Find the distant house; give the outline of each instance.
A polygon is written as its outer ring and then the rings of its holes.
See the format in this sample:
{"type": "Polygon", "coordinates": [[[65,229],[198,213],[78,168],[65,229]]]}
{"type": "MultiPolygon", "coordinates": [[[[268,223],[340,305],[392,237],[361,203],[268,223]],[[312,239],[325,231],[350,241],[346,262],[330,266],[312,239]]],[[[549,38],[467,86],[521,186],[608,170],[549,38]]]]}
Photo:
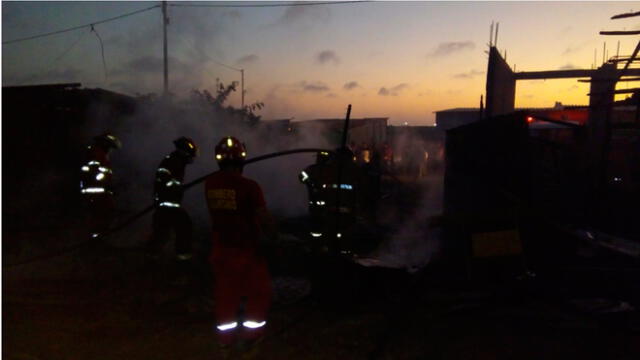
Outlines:
{"type": "Polygon", "coordinates": [[[3,195],[3,219],[7,225],[20,227],[29,226],[29,222],[38,222],[45,218],[51,221],[75,206],[68,201],[76,199],[78,191],[76,179],[78,167],[85,146],[97,132],[112,128],[126,116],[133,114],[136,107],[136,100],[132,97],[101,89],[83,89],[79,83],[49,84],[43,85],[2,87],[2,158],[4,175],[2,179],[3,195]]]}
{"type": "MultiPolygon", "coordinates": [[[[314,120],[300,121],[291,123],[292,130],[296,133],[307,138],[309,144],[321,146],[328,144],[333,147],[339,146],[342,139],[342,134],[344,130],[345,119],[316,119],[314,120]]],[[[385,142],[387,138],[387,126],[388,118],[370,118],[350,119],[347,143],[375,145],[379,145],[385,142]]]]}
{"type": "MultiPolygon", "coordinates": [[[[584,125],[588,118],[588,106],[584,105],[563,105],[558,102],[554,107],[540,108],[517,108],[513,111],[525,111],[531,113],[532,117],[532,122],[538,127],[548,126],[550,123],[543,123],[543,119],[547,119],[564,122],[572,123],[578,125],[584,125]]],[[[460,126],[475,122],[480,120],[480,108],[455,108],[435,112],[436,116],[436,123],[437,127],[443,130],[448,130],[460,126]]],[[[628,111],[624,111],[624,107],[618,106],[615,109],[614,123],[619,118],[624,117],[625,119],[629,117],[628,111]]]]}
{"type": "Polygon", "coordinates": [[[454,108],[452,109],[448,109],[435,112],[436,116],[435,122],[437,127],[442,130],[446,130],[471,123],[480,120],[480,108],[454,108]]]}

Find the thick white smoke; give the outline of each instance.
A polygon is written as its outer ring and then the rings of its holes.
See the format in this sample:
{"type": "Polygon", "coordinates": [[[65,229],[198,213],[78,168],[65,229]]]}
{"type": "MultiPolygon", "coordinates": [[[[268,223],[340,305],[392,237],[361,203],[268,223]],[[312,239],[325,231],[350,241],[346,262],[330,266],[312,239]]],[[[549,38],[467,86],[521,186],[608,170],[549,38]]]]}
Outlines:
{"type": "MultiPolygon", "coordinates": [[[[140,104],[135,114],[123,120],[117,128],[113,130],[123,143],[123,148],[112,153],[117,189],[117,206],[121,213],[120,221],[151,204],[155,171],[162,158],[174,150],[173,141],[181,136],[191,137],[200,148],[200,156],[186,168],[185,183],[217,170],[217,164],[214,158],[214,146],[223,136],[233,136],[245,142],[249,158],[274,152],[311,146],[311,139],[316,147],[323,145],[316,134],[294,133],[288,132],[286,128],[279,130],[268,130],[263,126],[250,127],[241,123],[241,119],[222,111],[215,110],[206,104],[202,107],[192,101],[181,101],[166,102],[158,100],[140,104]]],[[[307,190],[297,181],[298,172],[315,160],[315,154],[297,154],[247,165],[244,175],[255,180],[262,186],[269,209],[278,217],[302,216],[307,210],[307,190]]],[[[204,189],[202,183],[189,189],[185,194],[183,205],[192,217],[196,237],[205,237],[209,227],[209,217],[204,198],[204,189]]],[[[149,236],[151,230],[150,215],[123,231],[126,236],[119,236],[119,243],[130,245],[139,244],[149,236]]]]}

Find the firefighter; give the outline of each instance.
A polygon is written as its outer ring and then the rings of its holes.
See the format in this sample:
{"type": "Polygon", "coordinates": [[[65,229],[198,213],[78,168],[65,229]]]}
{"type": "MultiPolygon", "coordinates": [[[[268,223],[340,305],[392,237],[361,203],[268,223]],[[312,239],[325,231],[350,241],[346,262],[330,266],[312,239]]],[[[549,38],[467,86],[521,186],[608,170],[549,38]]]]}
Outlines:
{"type": "Polygon", "coordinates": [[[86,210],[86,214],[88,218],[88,228],[92,237],[96,238],[108,228],[113,219],[115,207],[112,176],[113,172],[109,155],[112,149],[120,149],[122,145],[120,141],[113,135],[109,133],[104,134],[93,138],[93,144],[89,146],[87,152],[84,163],[81,168],[81,173],[80,190],[86,210]]]}
{"type": "Polygon", "coordinates": [[[317,170],[318,193],[317,198],[321,203],[321,209],[316,212],[318,219],[312,222],[320,224],[318,231],[312,231],[310,235],[316,239],[315,243],[320,245],[320,250],[334,254],[342,252],[351,253],[350,236],[350,231],[355,222],[358,215],[358,203],[362,204],[360,197],[363,191],[362,186],[364,182],[362,170],[354,161],[354,153],[348,148],[341,148],[317,170]]]}
{"type": "Polygon", "coordinates": [[[227,352],[230,346],[235,342],[250,346],[258,343],[263,337],[267,320],[267,314],[271,299],[271,281],[266,259],[261,249],[264,243],[263,230],[271,235],[275,234],[275,227],[266,205],[261,187],[254,181],[243,176],[243,163],[246,158],[246,147],[235,137],[224,137],[215,148],[215,156],[220,169],[205,179],[205,194],[212,225],[212,250],[209,258],[214,276],[215,315],[218,338],[223,352],[227,352]],[[240,319],[238,312],[244,299],[244,314],[240,319]]]}
{"type": "Polygon", "coordinates": [[[164,158],[160,163],[155,173],[154,194],[154,201],[156,208],[152,220],[152,237],[149,246],[150,253],[154,256],[158,256],[171,233],[175,232],[175,254],[180,276],[178,280],[185,282],[192,258],[192,222],[189,215],[182,205],[183,193],[183,183],[186,165],[193,163],[194,158],[198,155],[198,148],[191,138],[181,137],[174,140],[175,150],[164,158]]]}
{"type": "Polygon", "coordinates": [[[310,165],[300,172],[299,177],[300,182],[306,186],[308,191],[309,205],[309,212],[312,217],[317,215],[325,204],[324,199],[318,197],[321,189],[318,177],[321,168],[326,165],[330,158],[330,153],[322,151],[317,153],[316,157],[316,161],[314,164],[310,165]]]}

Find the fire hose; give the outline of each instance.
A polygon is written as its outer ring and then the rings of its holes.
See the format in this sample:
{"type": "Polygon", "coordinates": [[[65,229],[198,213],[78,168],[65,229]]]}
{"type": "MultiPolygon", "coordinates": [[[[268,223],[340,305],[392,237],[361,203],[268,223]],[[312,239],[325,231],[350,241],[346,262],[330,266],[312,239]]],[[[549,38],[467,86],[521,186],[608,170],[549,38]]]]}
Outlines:
{"type": "MultiPolygon", "coordinates": [[[[96,237],[90,239],[59,250],[53,253],[46,254],[20,262],[3,265],[3,268],[8,268],[44,260],[63,255],[67,253],[80,248],[95,241],[96,237]]],[[[277,157],[300,153],[310,153],[327,152],[332,153],[333,151],[324,149],[310,148],[301,148],[277,152],[259,156],[243,161],[245,165],[277,157]]],[[[128,218],[121,223],[99,234],[97,238],[108,236],[125,228],[156,208],[156,204],[152,204],[128,218]]],[[[183,185],[184,192],[185,191],[202,182],[214,172],[212,172],[183,185]]]]}

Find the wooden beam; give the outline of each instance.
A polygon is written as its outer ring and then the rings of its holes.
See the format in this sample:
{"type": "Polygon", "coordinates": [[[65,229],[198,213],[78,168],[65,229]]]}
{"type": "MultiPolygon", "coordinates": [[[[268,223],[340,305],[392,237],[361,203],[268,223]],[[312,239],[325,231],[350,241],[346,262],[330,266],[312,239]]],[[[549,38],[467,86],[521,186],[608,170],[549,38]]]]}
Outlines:
{"type": "MultiPolygon", "coordinates": [[[[550,71],[528,72],[522,72],[514,73],[515,80],[527,80],[550,79],[573,78],[588,77],[592,77],[594,73],[599,70],[585,70],[578,69],[574,70],[560,70],[550,71]]],[[[618,70],[616,71],[621,74],[624,70],[624,75],[640,76],[640,68],[636,69],[632,69],[618,70]]]]}
{"type": "MultiPolygon", "coordinates": [[[[579,79],[576,81],[583,83],[600,82],[605,81],[609,81],[611,80],[605,79],[596,80],[590,79],[579,79]]],[[[632,77],[634,78],[629,78],[619,79],[618,82],[625,82],[636,81],[640,81],[640,77],[632,77]]]]}
{"type": "Polygon", "coordinates": [[[634,30],[632,31],[600,31],[599,34],[602,35],[638,35],[640,34],[640,30],[634,30]]]}
{"type": "Polygon", "coordinates": [[[628,18],[631,17],[640,16],[640,12],[629,12],[631,13],[626,13],[615,15],[611,17],[612,21],[614,19],[628,18]]]}

